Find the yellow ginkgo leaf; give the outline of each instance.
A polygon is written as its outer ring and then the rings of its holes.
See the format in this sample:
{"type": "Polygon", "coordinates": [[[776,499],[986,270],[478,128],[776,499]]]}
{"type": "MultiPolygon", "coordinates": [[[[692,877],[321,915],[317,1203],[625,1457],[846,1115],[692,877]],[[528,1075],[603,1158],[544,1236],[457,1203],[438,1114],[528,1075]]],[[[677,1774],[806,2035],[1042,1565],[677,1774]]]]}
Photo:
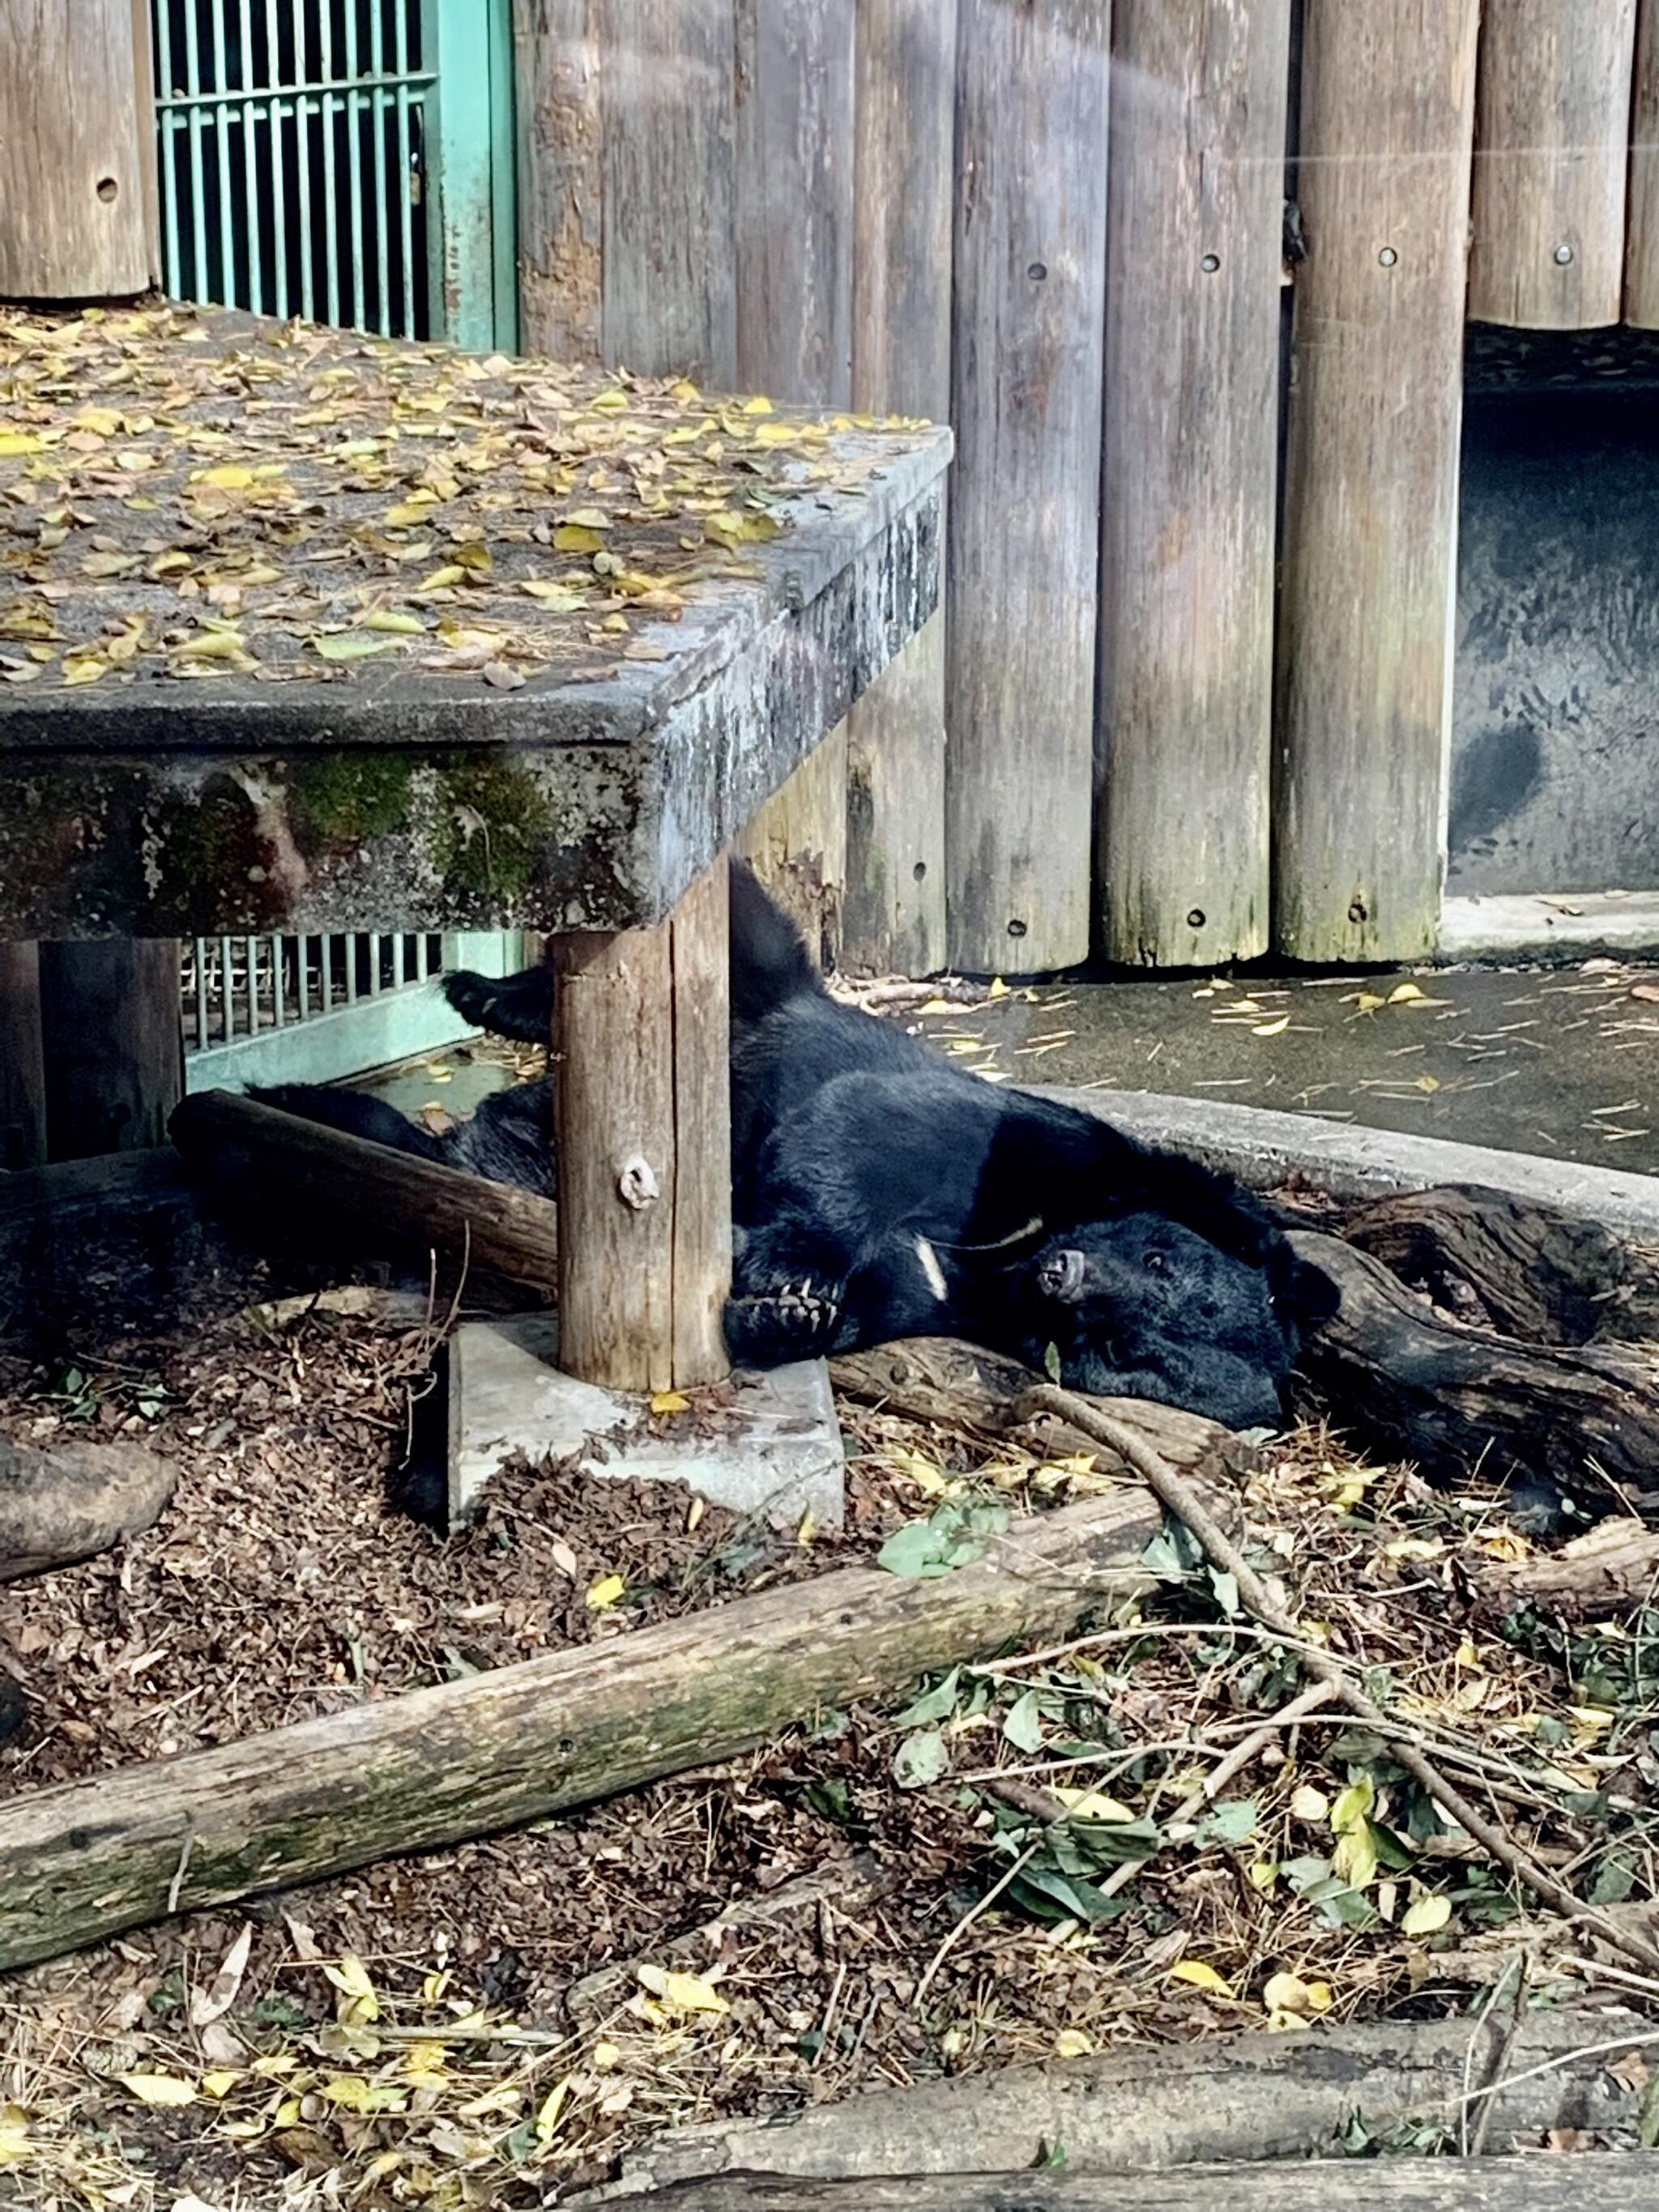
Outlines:
{"type": "Polygon", "coordinates": [[[187,2079],[166,2074],[130,2073],[117,2077],[132,2096],[143,2104],[154,2106],[185,2106],[194,2103],[197,2094],[196,2085],[187,2079]]]}
{"type": "Polygon", "coordinates": [[[593,506],[574,510],[565,517],[566,525],[596,532],[603,532],[612,527],[611,518],[603,510],[593,506]]]}
{"type": "Polygon", "coordinates": [[[1053,2054],[1059,2058],[1073,2058],[1091,2054],[1095,2048],[1094,2041],[1083,2031],[1072,2028],[1060,2030],[1055,2038],[1053,2054]]]}
{"type": "Polygon", "coordinates": [[[597,395],[591,404],[593,410],[601,413],[617,414],[626,411],[629,404],[629,394],[620,389],[611,389],[597,395]]]}
{"type": "Polygon", "coordinates": [[[359,627],[366,630],[405,635],[421,634],[425,626],[419,617],[410,612],[395,609],[376,608],[361,617],[359,627]]]}
{"type": "Polygon", "coordinates": [[[1171,1978],[1184,1982],[1207,1992],[1228,1999],[1234,1997],[1234,1989],[1216,1969],[1202,1960],[1182,1960],[1170,1968],[1171,1978]]]}
{"type": "Polygon", "coordinates": [[[613,1573],[596,1580],[586,1593],[586,1603],[590,1609],[603,1610],[615,1605],[626,1591],[626,1583],[622,1576],[613,1573]]]}
{"type": "Polygon", "coordinates": [[[332,1985],[351,2001],[351,2016],[356,2022],[369,2022],[379,2016],[379,2000],[374,1986],[361,1960],[354,1953],[345,1952],[336,1963],[325,1962],[323,1971],[332,1985]]]}
{"type": "Polygon", "coordinates": [[[1290,1809],[1293,1817],[1301,1821],[1314,1824],[1322,1824],[1329,1818],[1330,1804],[1326,1795],[1310,1784],[1299,1786],[1291,1797],[1290,1809]]]}
{"type": "Polygon", "coordinates": [[[650,1401],[650,1411],[654,1415],[664,1415],[678,1413],[690,1410],[690,1401],[681,1393],[672,1390],[665,1390],[654,1393],[650,1401]]]}
{"type": "Polygon", "coordinates": [[[1286,1014],[1269,1021],[1253,1025],[1252,1034],[1260,1037],[1268,1037],[1279,1035],[1288,1028],[1290,1017],[1286,1014]]]}
{"type": "Polygon", "coordinates": [[[242,2076],[240,2069],[216,2069],[204,2074],[200,2081],[201,2091],[215,2100],[222,2100],[242,2076]]]}
{"type": "Polygon", "coordinates": [[[1421,999],[1424,995],[1419,987],[1413,982],[1405,981],[1395,987],[1388,995],[1388,1003],[1391,1005],[1405,1003],[1421,999]]]}
{"type": "Polygon", "coordinates": [[[603,540],[598,532],[587,526],[565,522],[554,531],[553,541],[556,550],[565,552],[594,553],[603,549],[603,540]]]}
{"type": "Polygon", "coordinates": [[[1126,1823],[1133,1821],[1137,1816],[1130,1808],[1099,1791],[1078,1788],[1056,1787],[1050,1792],[1063,1805],[1074,1820],[1107,1823],[1126,1823]]]}
{"type": "Polygon", "coordinates": [[[237,464],[223,464],[191,472],[191,480],[221,490],[239,490],[249,489],[255,480],[252,468],[237,464]]]}
{"type": "Polygon", "coordinates": [[[0,430],[0,458],[11,458],[42,451],[44,441],[33,433],[0,430]]]}
{"type": "Polygon", "coordinates": [[[1303,2013],[1310,2008],[1309,1985],[1294,1973],[1281,1972],[1270,1977],[1262,1990],[1262,2002],[1268,2010],[1303,2013]]]}
{"type": "Polygon", "coordinates": [[[773,404],[769,398],[757,394],[744,402],[742,411],[748,416],[766,416],[774,412],[773,404]]]}
{"type": "Polygon", "coordinates": [[[666,1971],[648,1963],[636,1966],[636,1977],[642,1986],[672,2010],[683,2013],[726,2014],[731,2008],[711,1981],[690,1973],[666,1971]]]}
{"type": "Polygon", "coordinates": [[[1356,996],[1354,1001],[1358,1012],[1364,1014],[1370,1013],[1382,1007],[1386,1002],[1382,996],[1361,991],[1356,996]]]}
{"type": "Polygon", "coordinates": [[[1407,1909],[1401,1921],[1401,1932],[1409,1937],[1425,1936],[1437,1932],[1447,1926],[1451,1917],[1452,1907],[1449,1899],[1442,1895],[1426,1893],[1419,1897],[1407,1909]]]}
{"type": "Polygon", "coordinates": [[[535,2135],[539,2142],[546,2142],[556,2129],[572,2085],[573,2076],[568,2074],[558,2081],[546,2096],[538,2112],[534,2125],[535,2135]]]}

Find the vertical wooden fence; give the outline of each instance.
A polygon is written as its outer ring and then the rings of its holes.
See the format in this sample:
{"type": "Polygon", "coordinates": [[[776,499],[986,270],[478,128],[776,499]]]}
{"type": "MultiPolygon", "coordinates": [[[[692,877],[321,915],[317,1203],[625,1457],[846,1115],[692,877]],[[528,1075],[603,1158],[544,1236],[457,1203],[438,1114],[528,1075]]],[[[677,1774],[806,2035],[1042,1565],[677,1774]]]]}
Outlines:
{"type": "Polygon", "coordinates": [[[950,507],[949,605],[758,834],[775,863],[844,882],[846,949],[862,965],[1043,972],[1101,951],[1116,963],[1203,967],[1271,951],[1310,960],[1392,961],[1433,947],[1443,884],[1465,318],[1542,329],[1659,324],[1659,0],[520,0],[524,294],[529,342],[829,405],[951,416],[959,442],[950,507]]]}

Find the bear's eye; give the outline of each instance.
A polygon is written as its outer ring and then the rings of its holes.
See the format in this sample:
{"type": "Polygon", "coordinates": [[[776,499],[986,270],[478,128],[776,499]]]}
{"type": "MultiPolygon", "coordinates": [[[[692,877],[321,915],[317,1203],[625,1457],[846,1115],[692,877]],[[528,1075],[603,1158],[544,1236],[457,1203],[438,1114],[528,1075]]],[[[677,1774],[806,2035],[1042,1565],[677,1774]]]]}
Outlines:
{"type": "Polygon", "coordinates": [[[1156,1247],[1145,1251],[1143,1264],[1147,1270],[1153,1273],[1164,1273],[1167,1264],[1166,1255],[1156,1247]]]}

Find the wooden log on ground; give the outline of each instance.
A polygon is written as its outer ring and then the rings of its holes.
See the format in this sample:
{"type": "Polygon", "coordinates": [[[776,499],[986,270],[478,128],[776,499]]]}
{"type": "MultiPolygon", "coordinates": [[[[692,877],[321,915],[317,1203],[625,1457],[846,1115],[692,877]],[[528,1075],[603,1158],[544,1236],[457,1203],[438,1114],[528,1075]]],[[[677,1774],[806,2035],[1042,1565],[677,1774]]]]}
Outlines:
{"type": "MultiPolygon", "coordinates": [[[[860,411],[948,419],[951,398],[951,295],[957,0],[859,0],[856,25],[855,163],[852,405],[860,411]]],[[[848,718],[847,881],[842,954],[848,965],[866,973],[927,976],[945,964],[945,638],[942,609],[855,704],[848,718]]]]}
{"type": "MultiPolygon", "coordinates": [[[[976,1429],[993,1436],[1024,1439],[1030,1449],[1054,1456],[1081,1452],[1092,1455],[1102,1467],[1127,1473],[1111,1451],[1082,1432],[1046,1415],[1030,1421],[1020,1409],[1026,1394],[1045,1379],[1018,1361],[957,1339],[908,1339],[836,1358],[829,1364],[832,1386],[849,1397],[915,1419],[976,1429]]],[[[1178,1471],[1217,1480],[1254,1465],[1258,1455],[1229,1431],[1200,1416],[1145,1401],[1091,1396],[1087,1401],[1132,1429],[1178,1471]]]]}
{"type": "Polygon", "coordinates": [[[1446,1319],[1367,1253],[1317,1232],[1295,1231],[1291,1239],[1298,1255],[1321,1269],[1340,1292],[1340,1310],[1310,1338],[1300,1366],[1334,1420],[1373,1459],[1385,1452],[1413,1461],[1426,1474],[1455,1479],[1478,1468],[1494,1480],[1522,1475],[1607,1503],[1608,1477],[1632,1505],[1659,1511],[1659,1358],[1632,1348],[1595,1346],[1575,1348],[1528,1343],[1446,1319]]]}
{"type": "Polygon", "coordinates": [[[0,1438],[0,1583],[95,1556],[118,1541],[152,1525],[171,1498],[179,1476],[177,1466],[135,1443],[85,1443],[70,1441],[43,1447],[24,1446],[0,1438]]]}
{"type": "MultiPolygon", "coordinates": [[[[1113,2190],[1102,2212],[1139,2212],[1149,2204],[1213,2212],[1235,2202],[1323,2209],[1343,2201],[1332,2185],[1350,2167],[1275,2163],[1329,2155],[1358,2111],[1376,2136],[1407,2119],[1440,2123],[1455,2135],[1460,2098],[1487,2082],[1494,2048],[1468,2020],[1327,2025],[1303,2036],[1255,2030],[1182,2043],[1119,2046],[1071,2063],[1014,2067],[870,2093],[766,2124],[745,2118],[678,2130],[626,2157],[625,2185],[708,2188],[739,2174],[872,2191],[902,2170],[911,2190],[935,2178],[957,2190],[994,2182],[993,2204],[1024,2212],[1032,2185],[1060,2178],[1035,2171],[1063,2143],[1069,2171],[1096,2174],[1113,2190]],[[1183,2169],[1205,2191],[1185,2199],[1148,2197],[1146,2168],[1183,2169]],[[1305,2174],[1307,2194],[1239,2199],[1231,2183],[1256,2170],[1285,2190],[1305,2174]],[[1276,2161],[1230,2166],[1228,2190],[1216,2190],[1210,2160],[1276,2161]]],[[[1616,2050],[1589,2055],[1589,2046],[1640,2037],[1647,2023],[1631,2013],[1525,2013],[1501,2071],[1519,2076],[1497,2094],[1487,2138],[1491,2150],[1527,2146],[1547,2127],[1629,2124],[1643,2093],[1606,2072],[1616,2050]]],[[[1438,2168],[1462,2191],[1495,2160],[1444,2160],[1438,2168]]],[[[1401,2161],[1384,2158],[1364,2165],[1364,2203],[1401,2161]]],[[[1483,2200],[1462,2194],[1401,2202],[1458,2212],[1483,2200]]],[[[1577,2171],[1582,2204],[1587,2160],[1541,2161],[1577,2171]]],[[[875,2203],[972,2203],[975,2199],[922,2197],[875,2203]]],[[[697,2203],[677,2193],[658,2202],[697,2203]]]]}
{"type": "Polygon", "coordinates": [[[1589,328],[1618,322],[1621,314],[1637,0],[1484,0],[1481,21],[1468,312],[1474,319],[1528,328],[1589,328]]]}
{"type": "Polygon", "coordinates": [[[39,948],[32,940],[0,944],[0,1170],[15,1171],[42,1165],[46,1159],[46,1095],[41,1024],[39,948]]]}
{"type": "Polygon", "coordinates": [[[1597,1334],[1619,1292],[1633,1283],[1638,1268],[1631,1249],[1601,1223],[1476,1186],[1449,1186],[1386,1197],[1363,1208],[1344,1224],[1343,1237],[1379,1261],[1404,1281],[1465,1319],[1531,1342],[1583,1346],[1597,1334]]]}
{"type": "Polygon", "coordinates": [[[1109,0],[1053,0],[1040,8],[994,0],[960,0],[952,378],[957,464],[950,501],[946,835],[949,959],[969,973],[1042,972],[1085,959],[1090,949],[1098,578],[1098,497],[1104,309],[1109,0]]]}
{"type": "Polygon", "coordinates": [[[1114,0],[1100,652],[1105,775],[1102,842],[1105,955],[1116,963],[1202,967],[1265,952],[1269,925],[1269,804],[1280,369],[1282,194],[1290,15],[1286,0],[1114,0]]]}
{"type": "Polygon", "coordinates": [[[165,1143],[168,1115],[183,1094],[179,950],[177,939],[117,939],[87,942],[46,942],[40,946],[40,997],[49,1158],[64,1162],[165,1143]]]}
{"type": "Polygon", "coordinates": [[[1316,962],[1407,960],[1432,950],[1439,925],[1443,843],[1443,763],[1451,698],[1451,641],[1476,0],[1448,0],[1425,13],[1417,0],[1307,0],[1303,58],[1298,191],[1309,257],[1297,270],[1285,507],[1277,775],[1274,794],[1274,945],[1285,955],[1316,962]]]}
{"type": "Polygon", "coordinates": [[[1253,2167],[1229,2164],[1176,2172],[1038,2172],[1006,2175],[888,2175],[838,2183],[736,2172],[641,2197],[641,2212],[1581,2212],[1589,2191],[1600,2212],[1649,2212],[1652,2186],[1650,2153],[1590,2153],[1577,2156],[1450,2159],[1330,2160],[1253,2167]]]}
{"type": "Polygon", "coordinates": [[[1163,1518],[1145,1489],[1127,1490],[1014,1525],[981,1559],[940,1578],[904,1578],[869,1567],[842,1571],[586,1648],[568,1650],[202,1752],[54,1788],[0,1808],[0,1968],[51,1957],[172,1912],[292,1885],[376,1859],[500,1830],[745,1751],[824,1708],[896,1695],[930,1670],[989,1656],[1021,1642],[1063,1637],[1152,1584],[1139,1556],[1163,1518]]]}
{"type": "Polygon", "coordinates": [[[1607,1619],[1659,1603],[1659,1533],[1634,1520],[1620,1519],[1605,1522],[1554,1552],[1514,1562],[1482,1564],[1474,1569],[1473,1578],[1480,1601],[1504,1613],[1526,1607],[1577,1621],[1607,1619]]]}
{"type": "Polygon", "coordinates": [[[190,1096],[175,1110],[169,1126],[173,1143],[216,1204],[235,1217],[252,1219],[307,1244],[380,1255],[392,1249],[431,1251],[550,1291],[557,1279],[557,1208],[544,1199],[306,1121],[239,1095],[215,1091],[190,1096]]]}
{"type": "Polygon", "coordinates": [[[1625,321],[1644,329],[1659,328],[1659,0],[1639,0],[1631,125],[1631,145],[1624,309],[1625,321]]]}
{"type": "Polygon", "coordinates": [[[19,301],[132,297],[159,283],[159,226],[154,220],[154,118],[150,78],[149,9],[129,0],[7,0],[0,13],[0,298],[19,301]]]}

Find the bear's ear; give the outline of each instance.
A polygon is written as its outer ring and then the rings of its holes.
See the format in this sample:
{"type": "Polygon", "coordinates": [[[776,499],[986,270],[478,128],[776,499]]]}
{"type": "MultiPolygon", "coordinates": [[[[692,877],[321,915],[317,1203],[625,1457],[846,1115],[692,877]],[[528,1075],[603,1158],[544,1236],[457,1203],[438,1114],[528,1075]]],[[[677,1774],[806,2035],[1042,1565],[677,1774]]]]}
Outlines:
{"type": "Polygon", "coordinates": [[[1291,1267],[1288,1286],[1288,1299],[1291,1313],[1300,1326],[1315,1327],[1335,1315],[1340,1304],[1340,1293],[1336,1285],[1319,1267],[1297,1258],[1291,1267]]]}

